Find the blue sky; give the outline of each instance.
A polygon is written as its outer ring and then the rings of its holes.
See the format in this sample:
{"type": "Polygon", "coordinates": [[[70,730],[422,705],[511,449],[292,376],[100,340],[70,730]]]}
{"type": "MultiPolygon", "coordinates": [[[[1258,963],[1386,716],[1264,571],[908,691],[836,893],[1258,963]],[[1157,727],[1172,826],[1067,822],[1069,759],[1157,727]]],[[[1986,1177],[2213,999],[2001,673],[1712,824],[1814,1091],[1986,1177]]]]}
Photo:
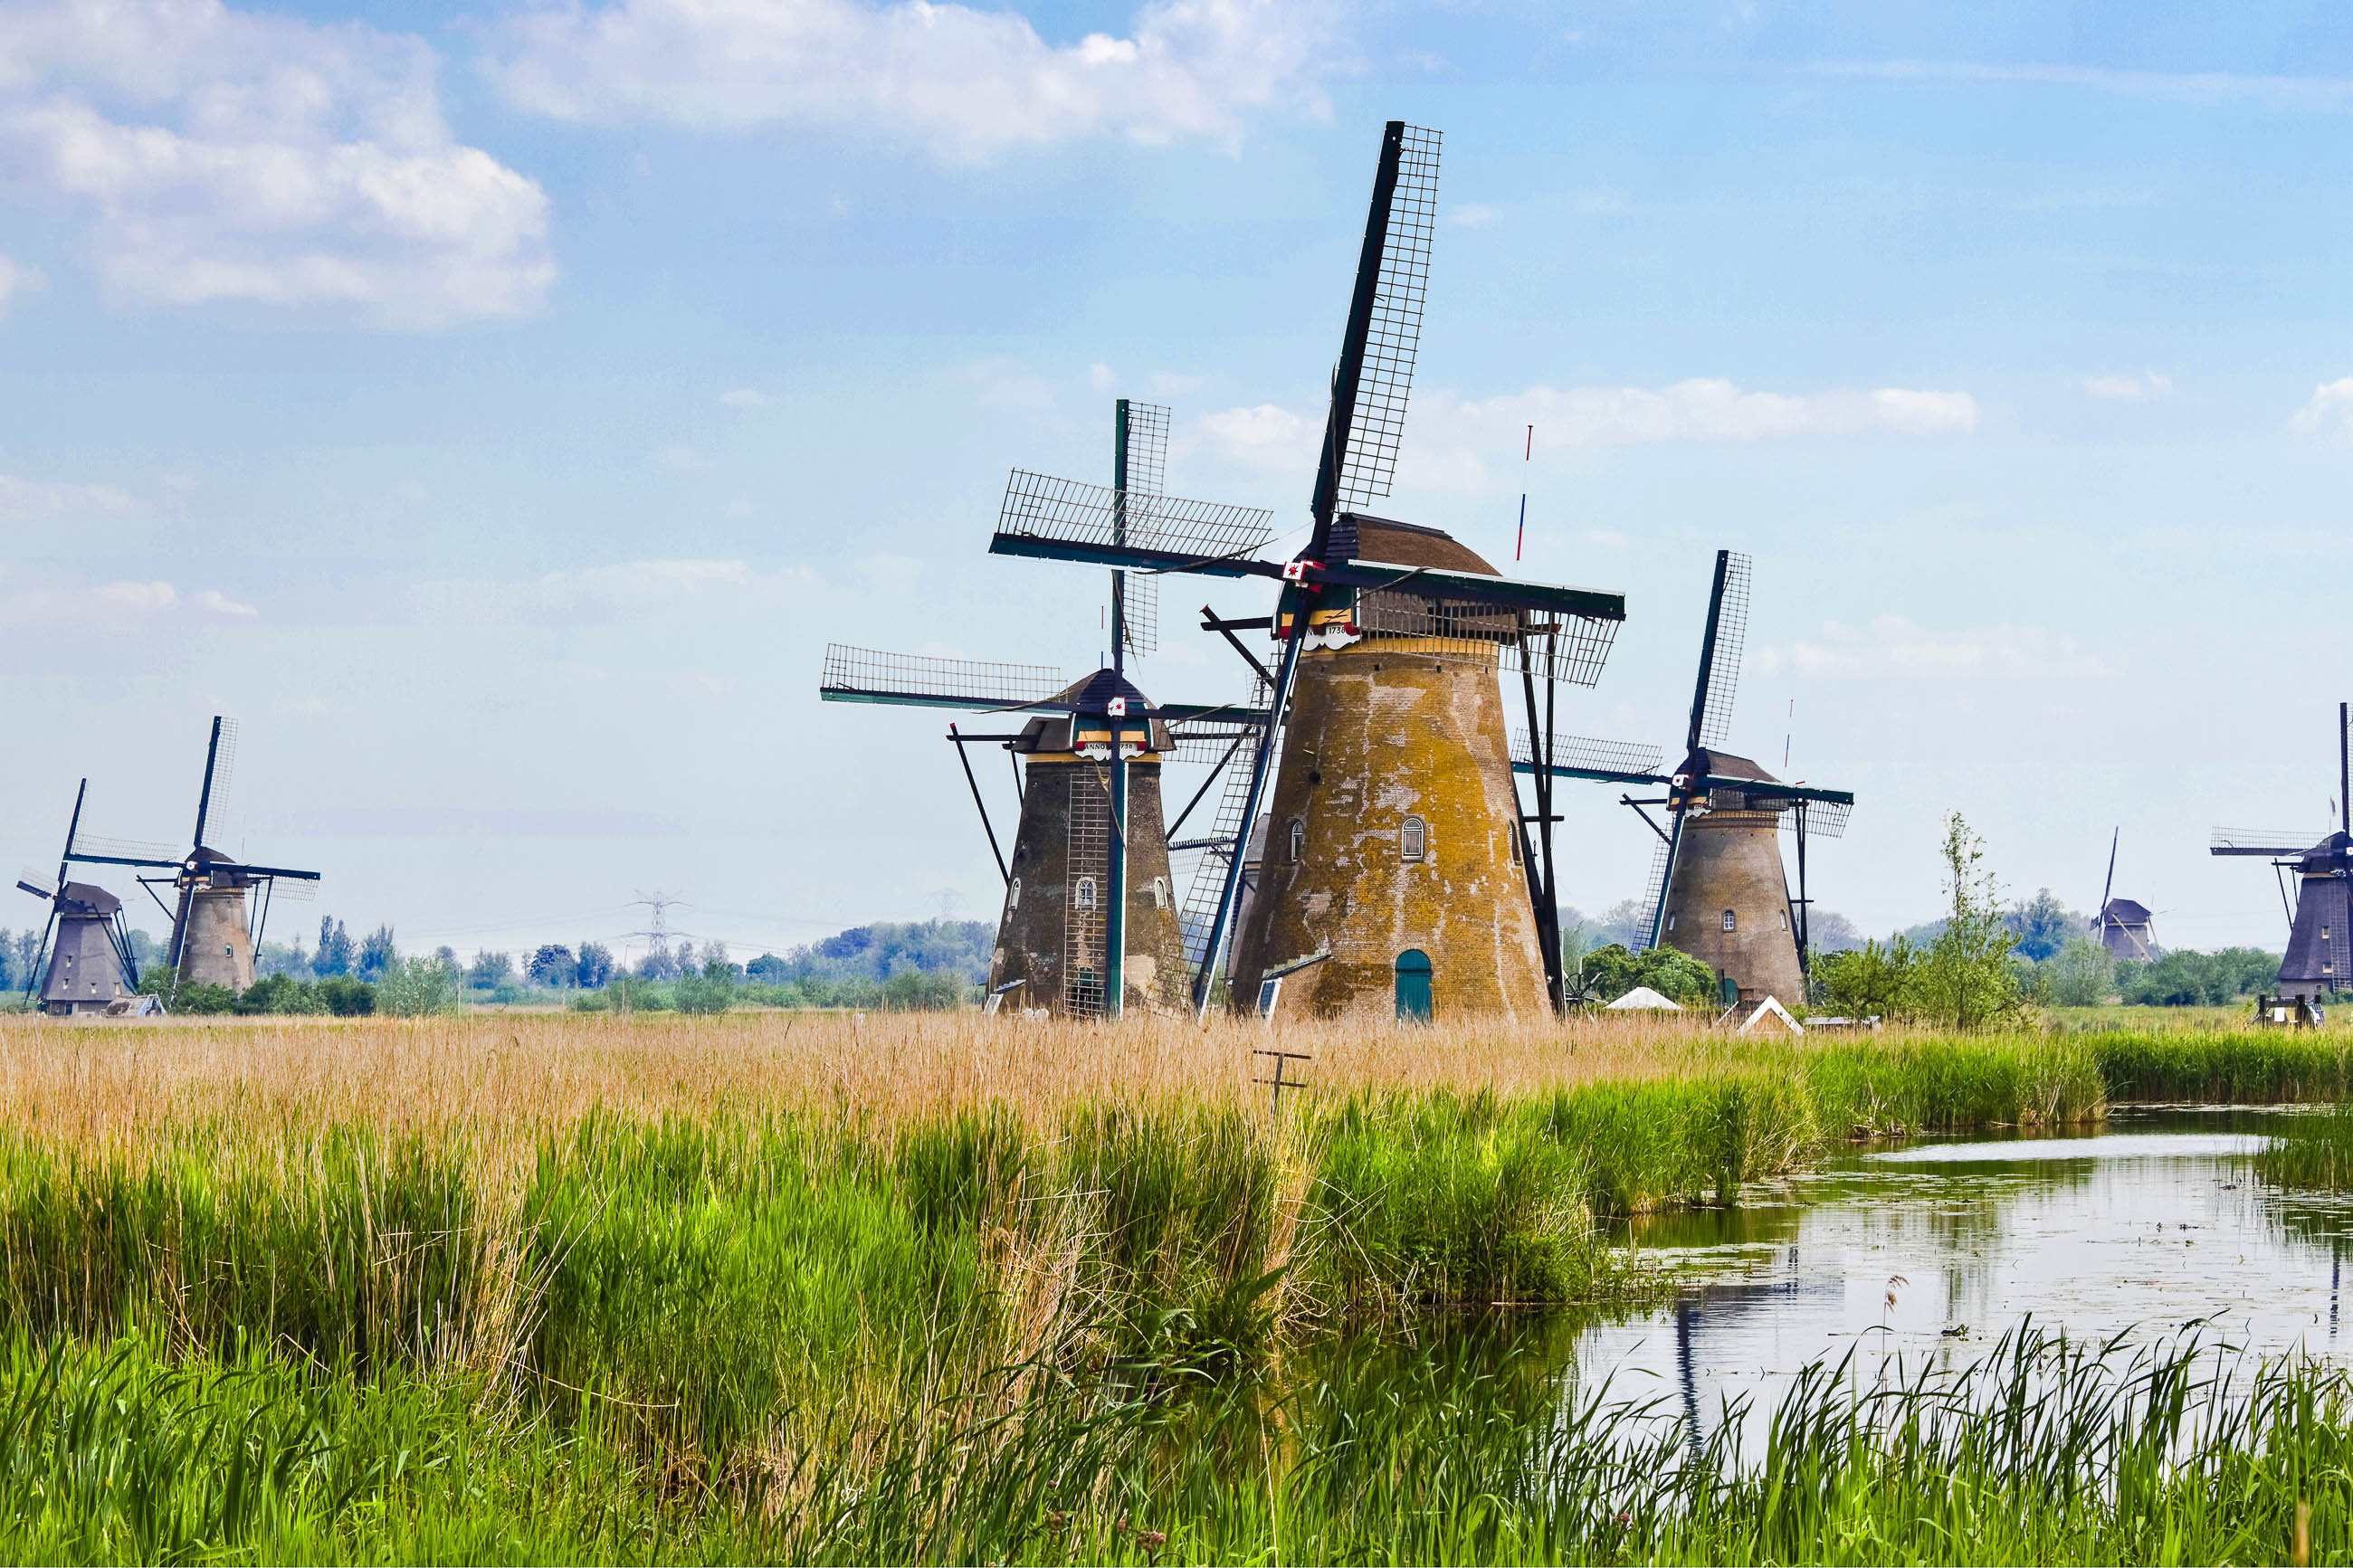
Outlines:
{"type": "MultiPolygon", "coordinates": [[[[626,932],[635,890],[683,890],[680,924],[756,950],[870,919],[994,911],[996,878],[935,717],[818,704],[815,673],[829,640],[1089,668],[1101,649],[1099,576],[980,553],[1009,466],[1103,478],[1114,395],[1175,408],[1170,488],[1301,517],[1379,123],[1394,116],[1443,130],[1442,227],[1394,514],[1449,528],[1504,563],[1533,422],[1527,575],[1625,590],[1630,618],[1599,687],[1572,696],[1567,728],[1670,744],[1681,730],[1714,550],[1754,554],[1757,588],[1735,748],[1862,797],[1850,837],[1818,858],[1816,892],[1872,930],[1933,913],[1937,816],[1964,811],[2011,888],[2095,901],[2111,829],[2124,829],[2118,882],[2179,945],[2280,940],[2278,900],[2262,869],[2205,856],[2213,823],[2325,826],[2334,793],[2333,704],[2348,693],[2332,616],[2353,426],[2347,295],[2353,42],[2319,5],[1479,5],[1360,8],[1231,1],[1009,11],[809,0],[239,8],[185,0],[16,0],[0,16],[0,695],[14,736],[0,797],[19,861],[53,856],[75,780],[88,773],[100,831],[163,841],[185,834],[206,715],[244,722],[236,826],[248,849],[327,870],[322,910],[463,950],[626,932]]],[[[1590,910],[1640,890],[1645,836],[1599,794],[1577,801],[1563,893],[1590,910]]],[[[1228,695],[1238,666],[1214,639],[1179,631],[1140,673],[1156,696],[1228,695]]]]}

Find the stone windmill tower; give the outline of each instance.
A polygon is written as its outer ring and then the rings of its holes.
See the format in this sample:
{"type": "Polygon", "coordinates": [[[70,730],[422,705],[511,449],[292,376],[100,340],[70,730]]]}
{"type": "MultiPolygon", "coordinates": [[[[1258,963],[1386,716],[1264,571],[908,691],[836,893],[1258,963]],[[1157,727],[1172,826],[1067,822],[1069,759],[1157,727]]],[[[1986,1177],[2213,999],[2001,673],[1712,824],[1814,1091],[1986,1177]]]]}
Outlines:
{"type": "MultiPolygon", "coordinates": [[[[1166,1012],[1184,1007],[1188,974],[1162,800],[1164,763],[1179,756],[1228,765],[1254,732],[1249,706],[1155,705],[1126,678],[1126,660],[1156,647],[1156,605],[1149,579],[1112,573],[1110,667],[1071,682],[1045,668],[829,647],[819,694],[826,700],[1034,714],[1018,732],[975,735],[949,729],[1007,889],[988,978],[991,1002],[1078,1017],[1119,1017],[1129,1005],[1166,1012]],[[965,747],[999,742],[1013,755],[1020,807],[1009,862],[1002,852],[965,747]]],[[[1167,410],[1121,399],[1116,405],[1113,485],[1107,489],[1016,470],[1008,488],[1008,506],[1036,504],[1103,516],[1120,540],[1207,540],[1224,549],[1255,550],[1267,537],[1267,512],[1161,495],[1167,410]]]]}
{"type": "Polygon", "coordinates": [[[37,984],[37,1010],[51,1016],[116,1014],[150,1009],[150,1000],[137,996],[138,969],[119,899],[96,884],[69,880],[70,866],[97,854],[85,855],[77,842],[89,781],[82,780],[53,887],[42,886],[29,868],[18,877],[16,887],[50,905],[39,953],[27,977],[26,994],[31,998],[37,984]]]}
{"type": "Polygon", "coordinates": [[[1270,695],[1247,770],[1234,776],[1205,872],[1217,895],[1205,908],[1193,1003],[1204,1012],[1229,943],[1231,1004],[1268,1014],[1538,1014],[1558,994],[1546,777],[1539,788],[1539,837],[1527,833],[1514,783],[1499,671],[1519,674],[1532,730],[1549,734],[1549,702],[1539,719],[1536,683],[1595,681],[1624,611],[1622,595],[1509,581],[1447,533],[1354,510],[1388,495],[1403,428],[1435,225],[1439,135],[1392,121],[1386,128],[1312,501],[1308,545],[1287,563],[1202,536],[1124,541],[1105,514],[1011,495],[991,551],[1156,572],[1278,579],[1282,584],[1271,616],[1207,622],[1212,630],[1269,630],[1278,647],[1271,669],[1251,661],[1270,695]],[[1262,806],[1271,807],[1250,918],[1237,932],[1248,844],[1262,806]]]}
{"type": "Polygon", "coordinates": [[[1756,762],[1723,750],[1738,679],[1749,601],[1751,563],[1746,555],[1718,551],[1682,763],[1671,775],[1659,776],[1635,746],[1580,741],[1552,753],[1551,774],[1623,786],[1665,786],[1664,796],[1621,801],[1640,813],[1659,839],[1645,901],[1651,913],[1646,947],[1670,946],[1698,958],[1717,973],[1726,1005],[1772,997],[1790,1007],[1802,1005],[1810,955],[1807,935],[1807,856],[1810,838],[1841,837],[1853,804],[1852,793],[1778,781],[1756,762]],[[1795,832],[1799,889],[1791,895],[1778,836],[1784,828],[1795,832]],[[1647,809],[1662,806],[1669,820],[1662,827],[1647,809]]]}
{"type": "Polygon", "coordinates": [[[2287,875],[2293,871],[2296,879],[2288,941],[2278,980],[2280,1000],[2293,1003],[2299,1019],[2325,994],[2353,989],[2353,804],[2345,792],[2353,780],[2353,711],[2341,702],[2337,723],[2339,750],[2338,826],[2326,835],[2231,828],[2215,828],[2211,853],[2218,857],[2260,857],[2272,860],[2284,906],[2288,904],[2287,875]]]}

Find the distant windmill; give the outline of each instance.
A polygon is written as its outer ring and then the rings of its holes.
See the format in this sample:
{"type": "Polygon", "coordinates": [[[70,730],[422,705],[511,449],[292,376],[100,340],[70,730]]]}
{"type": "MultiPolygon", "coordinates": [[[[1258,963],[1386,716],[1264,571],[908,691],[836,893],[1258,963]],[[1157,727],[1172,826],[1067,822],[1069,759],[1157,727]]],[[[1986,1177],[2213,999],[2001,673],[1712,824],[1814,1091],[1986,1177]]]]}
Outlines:
{"type": "Polygon", "coordinates": [[[1718,974],[1728,1003],[1772,996],[1790,1005],[1803,1002],[1810,955],[1806,877],[1810,837],[1841,837],[1854,801],[1851,792],[1779,783],[1752,760],[1722,751],[1739,675],[1749,600],[1751,563],[1746,555],[1718,551],[1682,764],[1663,778],[1628,744],[1576,740],[1552,752],[1553,774],[1623,785],[1666,785],[1664,797],[1620,800],[1641,815],[1659,838],[1644,902],[1651,913],[1647,947],[1671,946],[1707,963],[1718,974]],[[1798,891],[1791,895],[1777,837],[1783,827],[1795,829],[1798,891]],[[1662,828],[1643,807],[1663,806],[1669,822],[1662,828]]]}
{"type": "Polygon", "coordinates": [[[84,862],[171,869],[171,876],[138,879],[149,889],[166,884],[176,889],[176,904],[165,907],[174,921],[165,959],[182,984],[222,985],[239,992],[254,984],[254,956],[273,896],[306,900],[315,896],[320,872],[241,862],[209,847],[205,840],[227,795],[233,770],[237,734],[237,721],[215,715],[208,744],[191,849],[174,860],[146,853],[121,855],[84,854],[75,857],[84,862]]]}
{"type": "MultiPolygon", "coordinates": [[[[1156,647],[1156,605],[1151,578],[1112,572],[1110,667],[1072,681],[1047,668],[829,647],[819,694],[826,700],[1037,714],[1018,733],[973,735],[949,729],[1007,889],[989,980],[990,995],[1072,1016],[1119,1016],[1131,999],[1166,1010],[1183,1006],[1187,971],[1163,813],[1161,765],[1175,755],[1228,764],[1256,738],[1250,706],[1155,705],[1126,678],[1126,658],[1156,647]],[[1022,811],[1007,863],[964,747],[993,741],[1013,753],[1022,811]]],[[[1016,471],[1012,486],[1049,505],[1103,513],[1117,542],[1214,542],[1219,549],[1255,550],[1268,535],[1266,511],[1162,495],[1168,411],[1123,399],[1115,405],[1113,486],[1105,488],[1016,471]]]]}
{"type": "Polygon", "coordinates": [[[2340,702],[2337,726],[2339,747],[2338,827],[2316,840],[2309,833],[2216,827],[2210,852],[2216,857],[2258,857],[2272,859],[2284,906],[2287,902],[2285,874],[2294,870],[2299,882],[2289,918],[2290,931],[2278,981],[2280,997],[2306,1005],[2328,993],[2353,989],[2353,805],[2346,786],[2353,774],[2353,739],[2348,739],[2353,714],[2340,702]]]}
{"type": "Polygon", "coordinates": [[[70,866],[95,857],[79,853],[78,840],[89,780],[79,785],[54,887],[40,886],[37,872],[26,870],[16,879],[19,889],[48,901],[50,910],[37,956],[26,979],[26,994],[30,997],[38,983],[38,1011],[56,1016],[144,1011],[152,1005],[137,996],[138,968],[119,898],[94,884],[69,880],[70,866]]]}
{"type": "Polygon", "coordinates": [[[1537,1014],[1560,999],[1550,814],[1540,790],[1536,837],[1527,833],[1513,777],[1499,669],[1519,674],[1532,729],[1549,731],[1550,703],[1538,704],[1535,681],[1594,682],[1625,611],[1622,595],[1509,581],[1445,532],[1348,510],[1388,495],[1403,429],[1435,231],[1439,133],[1392,121],[1386,127],[1327,417],[1305,548],[1285,563],[1201,527],[1176,527],[1148,542],[1124,537],[1115,510],[1015,476],[992,552],[1093,563],[1136,572],[1277,580],[1282,586],[1271,616],[1205,622],[1213,630],[1268,629],[1280,646],[1274,669],[1257,665],[1271,693],[1261,735],[1220,812],[1210,850],[1216,900],[1204,908],[1192,1002],[1204,1013],[1229,943],[1231,1005],[1271,1014],[1537,1014]],[[1271,825],[1247,921],[1237,931],[1249,846],[1271,794],[1271,825]]]}
{"type": "Polygon", "coordinates": [[[2147,961],[2154,956],[2152,912],[2134,900],[2111,898],[2121,827],[2113,832],[2111,856],[2099,911],[2092,923],[2103,946],[2116,958],[2147,961]]]}

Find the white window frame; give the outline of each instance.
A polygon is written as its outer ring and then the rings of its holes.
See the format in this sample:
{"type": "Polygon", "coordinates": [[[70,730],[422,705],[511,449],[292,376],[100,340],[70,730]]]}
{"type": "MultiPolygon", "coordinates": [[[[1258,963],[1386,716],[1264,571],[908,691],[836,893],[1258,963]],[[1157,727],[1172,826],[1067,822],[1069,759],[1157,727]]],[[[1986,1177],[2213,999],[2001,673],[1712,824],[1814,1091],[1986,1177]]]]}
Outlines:
{"type": "Polygon", "coordinates": [[[1428,859],[1428,826],[1426,821],[1419,816],[1408,816],[1404,820],[1400,831],[1400,858],[1407,863],[1422,863],[1428,859]]]}

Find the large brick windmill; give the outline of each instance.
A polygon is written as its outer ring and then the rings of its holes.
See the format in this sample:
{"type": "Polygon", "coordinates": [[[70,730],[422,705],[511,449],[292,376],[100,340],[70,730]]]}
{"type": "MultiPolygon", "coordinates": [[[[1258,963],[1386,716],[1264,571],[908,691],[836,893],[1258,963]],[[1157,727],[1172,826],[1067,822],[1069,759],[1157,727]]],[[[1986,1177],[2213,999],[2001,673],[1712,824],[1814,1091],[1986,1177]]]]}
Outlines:
{"type": "MultiPolygon", "coordinates": [[[[1007,888],[989,976],[989,994],[1065,1016],[1118,1017],[1131,1003],[1170,1011],[1184,1005],[1187,973],[1162,802],[1162,763],[1175,756],[1229,763],[1256,737],[1248,706],[1155,705],[1126,678],[1126,659],[1157,647],[1156,600],[1150,579],[1113,569],[1110,604],[1111,665],[1071,682],[1049,668],[829,647],[819,694],[826,700],[1035,714],[1018,733],[969,735],[949,728],[1007,888]],[[1013,753],[1021,805],[1009,864],[1004,858],[964,747],[993,741],[1013,753]]],[[[1107,489],[1016,470],[1008,489],[1047,504],[1103,510],[1121,540],[1207,542],[1220,549],[1255,550],[1268,536],[1266,511],[1163,496],[1167,410],[1123,399],[1116,404],[1113,484],[1107,489]]]]}
{"type": "MultiPolygon", "coordinates": [[[[1707,963],[1720,977],[1726,1004],[1771,996],[1791,1006],[1803,1003],[1810,958],[1806,872],[1809,838],[1841,837],[1853,804],[1852,793],[1778,781],[1754,761],[1723,750],[1739,676],[1749,601],[1751,562],[1743,554],[1718,551],[1683,760],[1673,773],[1662,777],[1630,756],[1612,759],[1568,755],[1567,748],[1555,747],[1551,774],[1621,785],[1666,786],[1663,797],[1621,800],[1641,813],[1659,839],[1644,902],[1651,914],[1646,947],[1671,946],[1707,963]],[[1778,838],[1782,828],[1795,830],[1798,890],[1791,894],[1778,838]],[[1662,806],[1669,821],[1662,828],[1643,807],[1662,806]]],[[[1574,742],[1573,745],[1598,749],[1604,743],[1574,742]]]]}
{"type": "MultiPolygon", "coordinates": [[[[31,998],[37,984],[39,1012],[57,1016],[120,1013],[137,1006],[138,967],[119,898],[94,884],[69,880],[70,868],[78,862],[100,859],[102,849],[136,847],[96,846],[85,853],[79,836],[89,781],[83,779],[78,792],[54,887],[41,886],[31,869],[20,874],[16,886],[50,905],[37,955],[27,976],[25,994],[31,998]]],[[[169,861],[141,858],[128,863],[169,865],[169,861]]]]}
{"type": "Polygon", "coordinates": [[[1128,540],[1112,509],[1054,493],[1010,492],[991,551],[1157,573],[1277,579],[1282,584],[1270,617],[1208,621],[1212,629],[1267,628],[1278,644],[1262,734],[1220,824],[1193,1002],[1204,1013],[1229,943],[1232,1003],[1269,1013],[1536,1014],[1559,997],[1546,779],[1539,788],[1540,851],[1517,802],[1499,669],[1520,673],[1532,729],[1549,734],[1535,696],[1536,680],[1594,682],[1625,610],[1621,595],[1509,581],[1447,533],[1355,510],[1388,494],[1402,433],[1434,236],[1439,134],[1392,121],[1386,128],[1311,503],[1313,529],[1305,548],[1286,563],[1203,535],[1128,540]],[[1247,921],[1237,930],[1248,845],[1264,803],[1270,825],[1247,921]]]}
{"type": "Polygon", "coordinates": [[[2340,702],[2337,725],[2339,746],[2338,827],[2316,840],[2308,834],[2225,828],[2215,828],[2211,851],[2216,857],[2258,857],[2271,859],[2286,904],[2286,874],[2292,870],[2298,878],[2288,941],[2278,980],[2279,996],[2305,1007],[2327,994],[2353,989],[2353,803],[2346,790],[2353,781],[2353,711],[2340,702]]]}

